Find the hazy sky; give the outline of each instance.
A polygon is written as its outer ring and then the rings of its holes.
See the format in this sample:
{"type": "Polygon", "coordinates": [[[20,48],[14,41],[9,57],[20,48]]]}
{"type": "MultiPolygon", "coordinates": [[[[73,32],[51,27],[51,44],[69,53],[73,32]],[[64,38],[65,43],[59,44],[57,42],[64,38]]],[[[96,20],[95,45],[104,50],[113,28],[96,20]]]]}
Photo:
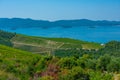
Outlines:
{"type": "Polygon", "coordinates": [[[0,17],[5,18],[10,18],[14,17],[25,18],[39,19],[48,20],[53,20],[70,19],[79,19],[83,18],[95,20],[100,20],[104,19],[109,20],[120,20],[120,0],[0,0],[0,17]]]}

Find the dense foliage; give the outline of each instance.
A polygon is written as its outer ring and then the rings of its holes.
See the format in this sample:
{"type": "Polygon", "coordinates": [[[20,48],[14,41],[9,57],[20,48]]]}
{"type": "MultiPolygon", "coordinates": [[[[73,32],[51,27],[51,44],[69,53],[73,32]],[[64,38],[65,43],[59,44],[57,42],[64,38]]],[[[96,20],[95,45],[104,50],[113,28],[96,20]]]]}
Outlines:
{"type": "Polygon", "coordinates": [[[3,44],[8,46],[12,46],[13,45],[10,40],[12,38],[15,36],[15,33],[11,33],[0,30],[0,44],[3,44]]]}

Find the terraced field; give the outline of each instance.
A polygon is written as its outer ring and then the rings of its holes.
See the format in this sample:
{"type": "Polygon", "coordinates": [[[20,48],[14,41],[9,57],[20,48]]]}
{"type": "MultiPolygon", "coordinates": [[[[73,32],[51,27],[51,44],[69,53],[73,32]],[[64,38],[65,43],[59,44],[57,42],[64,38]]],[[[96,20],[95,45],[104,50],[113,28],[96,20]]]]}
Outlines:
{"type": "Polygon", "coordinates": [[[98,49],[103,47],[98,43],[87,42],[83,41],[77,40],[66,38],[53,38],[37,37],[29,36],[17,34],[17,35],[12,38],[11,41],[13,43],[13,47],[24,50],[29,51],[36,53],[42,53],[54,51],[54,50],[59,49],[77,48],[90,49],[98,49]]]}

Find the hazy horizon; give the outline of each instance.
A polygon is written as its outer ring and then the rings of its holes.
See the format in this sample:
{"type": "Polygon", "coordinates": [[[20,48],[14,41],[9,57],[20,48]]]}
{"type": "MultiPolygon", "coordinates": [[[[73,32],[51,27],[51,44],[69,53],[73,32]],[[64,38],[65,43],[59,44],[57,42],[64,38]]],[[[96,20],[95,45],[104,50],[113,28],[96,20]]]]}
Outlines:
{"type": "Polygon", "coordinates": [[[1,13],[0,14],[0,18],[30,18],[36,20],[47,20],[51,21],[62,20],[67,20],[82,19],[99,20],[108,20],[112,21],[114,20],[116,21],[120,21],[120,9],[119,11],[120,5],[120,0],[80,0],[76,1],[72,0],[33,0],[35,1],[31,0],[0,0],[0,9],[1,13]]]}
{"type": "Polygon", "coordinates": [[[24,18],[20,17],[0,17],[1,20],[2,18],[5,19],[15,19],[16,18],[21,19],[25,19],[38,20],[47,21],[52,22],[64,20],[66,21],[67,20],[84,20],[97,21],[120,21],[120,20],[113,20],[101,19],[95,19],[97,20],[93,19],[88,19],[84,18],[78,19],[63,19],[53,20],[41,19],[37,19],[29,18],[25,17],[27,18],[23,17],[24,18]]]}

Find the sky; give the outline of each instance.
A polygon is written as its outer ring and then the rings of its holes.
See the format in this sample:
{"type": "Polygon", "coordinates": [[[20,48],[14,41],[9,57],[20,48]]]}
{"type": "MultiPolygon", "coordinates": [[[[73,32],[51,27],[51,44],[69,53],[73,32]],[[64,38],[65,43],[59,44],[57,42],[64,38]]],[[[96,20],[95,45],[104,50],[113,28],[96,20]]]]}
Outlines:
{"type": "Polygon", "coordinates": [[[61,20],[66,19],[64,20],[75,19],[83,19],[100,20],[119,20],[120,22],[120,0],[0,0],[0,18],[16,18],[14,17],[21,18],[30,18],[40,20],[48,20],[52,21],[57,20],[61,20]]]}

